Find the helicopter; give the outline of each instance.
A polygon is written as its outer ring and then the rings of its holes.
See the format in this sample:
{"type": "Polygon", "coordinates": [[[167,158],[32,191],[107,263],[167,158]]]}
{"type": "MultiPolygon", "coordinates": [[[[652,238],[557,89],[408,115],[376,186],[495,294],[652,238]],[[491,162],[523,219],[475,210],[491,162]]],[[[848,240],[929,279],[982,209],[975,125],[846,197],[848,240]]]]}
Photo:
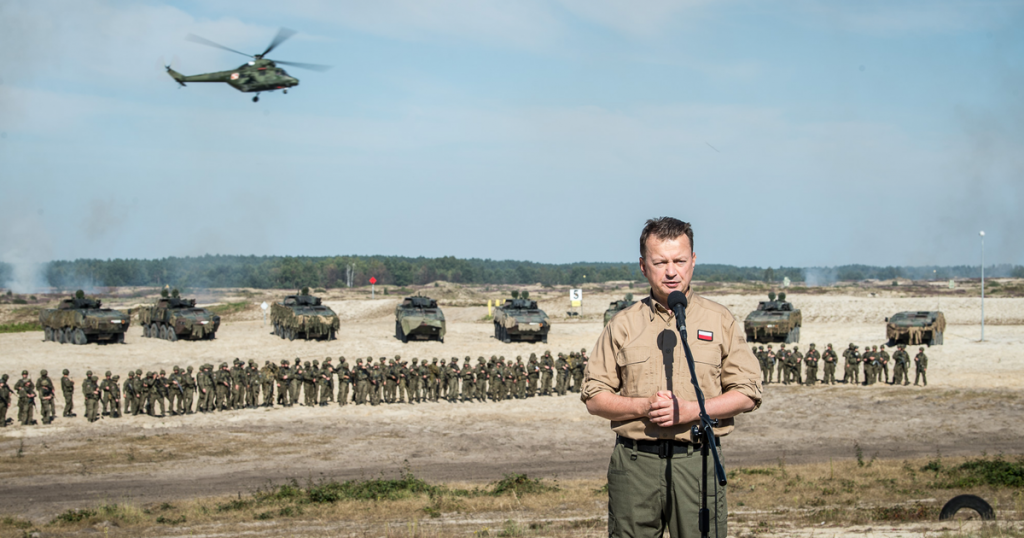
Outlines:
{"type": "Polygon", "coordinates": [[[331,66],[273,60],[264,57],[280,44],[294,35],[296,31],[285,28],[281,28],[265,51],[254,56],[227,47],[193,34],[188,34],[187,40],[250,57],[252,60],[232,70],[186,76],[173,70],[169,64],[165,66],[168,74],[183,87],[189,82],[224,82],[242,92],[257,93],[252,99],[253,103],[259,101],[259,93],[280,90],[287,95],[287,89],[298,85],[300,80],[291,76],[277,64],[319,71],[326,71],[331,66]]]}

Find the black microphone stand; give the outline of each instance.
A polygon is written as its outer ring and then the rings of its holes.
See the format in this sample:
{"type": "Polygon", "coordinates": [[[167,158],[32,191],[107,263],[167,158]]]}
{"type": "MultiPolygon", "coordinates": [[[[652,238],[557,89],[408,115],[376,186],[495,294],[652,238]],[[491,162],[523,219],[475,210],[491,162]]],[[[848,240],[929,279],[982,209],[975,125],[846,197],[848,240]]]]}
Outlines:
{"type": "Polygon", "coordinates": [[[687,331],[685,321],[685,311],[686,301],[685,294],[680,302],[673,306],[676,316],[676,322],[677,328],[680,333],[692,384],[694,388],[699,408],[699,422],[691,428],[691,440],[701,440],[702,471],[700,491],[701,503],[698,521],[701,538],[708,538],[710,526],[710,517],[707,505],[708,491],[708,456],[710,452],[713,457],[716,476],[719,484],[724,487],[727,483],[727,478],[717,450],[711,450],[716,444],[713,428],[719,424],[718,419],[711,419],[706,411],[704,396],[697,379],[694,361],[687,339],[687,331]]]}

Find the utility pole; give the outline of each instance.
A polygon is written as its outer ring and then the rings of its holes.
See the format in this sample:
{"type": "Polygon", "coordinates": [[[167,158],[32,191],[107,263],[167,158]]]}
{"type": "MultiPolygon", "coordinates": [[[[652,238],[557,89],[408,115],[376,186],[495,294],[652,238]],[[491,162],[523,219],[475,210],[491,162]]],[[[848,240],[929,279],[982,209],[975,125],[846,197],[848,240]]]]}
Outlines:
{"type": "Polygon", "coordinates": [[[981,244],[981,337],[980,341],[984,342],[985,317],[984,312],[985,285],[984,272],[984,242],[985,232],[980,230],[981,244]]]}

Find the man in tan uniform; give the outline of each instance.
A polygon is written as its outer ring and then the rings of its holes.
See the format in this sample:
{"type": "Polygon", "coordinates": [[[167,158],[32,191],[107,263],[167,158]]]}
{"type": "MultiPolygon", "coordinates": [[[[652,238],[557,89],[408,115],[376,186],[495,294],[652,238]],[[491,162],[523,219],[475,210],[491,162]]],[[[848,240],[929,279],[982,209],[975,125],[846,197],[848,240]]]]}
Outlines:
{"type": "MultiPolygon", "coordinates": [[[[695,262],[691,225],[672,218],[665,217],[648,221],[640,237],[640,267],[651,286],[651,295],[616,315],[603,330],[587,366],[581,397],[590,413],[610,420],[617,437],[608,471],[609,509],[609,536],[661,537],[666,527],[674,538],[698,538],[699,485],[701,472],[700,444],[691,443],[690,428],[698,422],[699,410],[673,312],[666,307],[668,294],[679,290],[687,295],[686,323],[697,376],[706,400],[706,411],[712,419],[719,419],[716,436],[727,436],[734,428],[733,416],[756,409],[761,400],[761,372],[756,358],[746,345],[743,328],[726,308],[693,293],[690,287],[695,262]]],[[[727,513],[724,487],[717,487],[712,464],[708,466],[711,520],[710,535],[724,538],[727,534],[727,513]]]]}

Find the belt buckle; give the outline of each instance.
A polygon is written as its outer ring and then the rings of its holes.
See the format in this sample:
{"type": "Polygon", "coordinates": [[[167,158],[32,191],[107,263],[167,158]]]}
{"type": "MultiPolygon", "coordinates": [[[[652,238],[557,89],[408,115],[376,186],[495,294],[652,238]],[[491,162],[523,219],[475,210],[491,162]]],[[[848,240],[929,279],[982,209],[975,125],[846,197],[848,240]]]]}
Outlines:
{"type": "Polygon", "coordinates": [[[669,458],[672,454],[672,441],[667,439],[658,439],[658,454],[660,458],[664,459],[669,458]]]}

